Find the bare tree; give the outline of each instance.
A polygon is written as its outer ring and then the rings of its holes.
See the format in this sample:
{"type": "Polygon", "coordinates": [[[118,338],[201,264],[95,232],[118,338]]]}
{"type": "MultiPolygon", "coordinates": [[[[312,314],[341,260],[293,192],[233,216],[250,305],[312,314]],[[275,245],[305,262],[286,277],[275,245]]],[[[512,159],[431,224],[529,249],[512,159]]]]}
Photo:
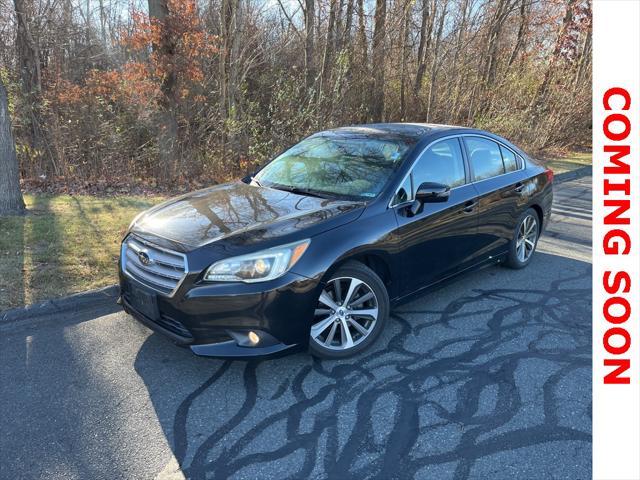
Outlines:
{"type": "Polygon", "coordinates": [[[406,74],[408,65],[409,35],[410,11],[412,3],[406,0],[404,2],[403,9],[401,41],[401,62],[400,85],[400,112],[401,120],[404,120],[406,115],[406,108],[405,87],[407,74],[406,74]]]}
{"type": "Polygon", "coordinates": [[[384,108],[384,99],[385,79],[384,70],[385,48],[386,26],[386,0],[376,0],[374,19],[374,29],[372,45],[372,61],[373,79],[372,90],[370,95],[371,111],[371,119],[377,122],[382,120],[384,108]]]}
{"type": "Polygon", "coordinates": [[[511,3],[511,0],[498,0],[496,5],[495,12],[490,24],[486,42],[485,63],[484,65],[483,80],[485,87],[490,87],[495,81],[497,69],[497,65],[499,60],[498,53],[502,35],[505,23],[515,3],[511,3]]]}
{"type": "MultiPolygon", "coordinates": [[[[40,50],[38,42],[32,32],[31,26],[35,8],[32,2],[28,0],[14,0],[14,4],[17,28],[16,41],[17,58],[18,62],[20,83],[22,88],[24,117],[28,128],[28,136],[27,141],[32,149],[46,150],[43,129],[43,124],[40,113],[42,81],[40,50]]],[[[58,173],[54,159],[51,157],[54,173],[58,173]]]]}
{"type": "Polygon", "coordinates": [[[21,85],[15,99],[14,136],[25,149],[17,152],[23,176],[46,174],[94,180],[105,173],[130,171],[166,180],[180,176],[209,175],[219,181],[242,172],[312,131],[331,126],[376,121],[423,121],[478,125],[510,137],[532,151],[545,146],[565,146],[573,138],[585,146],[589,141],[591,62],[590,0],[309,0],[284,1],[246,0],[148,0],[149,15],[161,30],[152,29],[153,54],[149,55],[145,18],[125,11],[122,0],[13,0],[9,4],[0,2],[0,63],[10,66],[4,78],[21,85]]]}
{"type": "Polygon", "coordinates": [[[24,0],[14,0],[17,28],[16,45],[18,53],[18,57],[21,82],[24,94],[29,96],[39,93],[41,89],[41,72],[39,48],[32,34],[30,25],[34,7],[24,0]]]}
{"type": "Polygon", "coordinates": [[[167,68],[161,86],[162,93],[158,115],[158,148],[163,175],[168,178],[173,176],[179,155],[178,142],[178,125],[175,112],[175,100],[176,76],[171,58],[174,54],[175,47],[174,42],[166,22],[169,15],[169,10],[167,0],[148,0],[149,16],[152,20],[156,20],[159,24],[162,32],[162,36],[159,44],[153,46],[154,50],[159,51],[166,60],[167,68]]]}
{"type": "Polygon", "coordinates": [[[338,0],[330,0],[329,17],[328,22],[327,33],[323,57],[322,69],[320,75],[320,94],[322,94],[323,87],[329,82],[331,73],[335,41],[336,19],[338,3],[338,0]]]}
{"type": "Polygon", "coordinates": [[[516,42],[514,46],[508,62],[509,67],[513,64],[524,45],[524,40],[526,33],[528,19],[527,15],[528,5],[528,0],[521,0],[520,5],[520,19],[517,36],[516,42]]]}
{"type": "Polygon", "coordinates": [[[19,173],[14,141],[11,130],[11,124],[8,107],[8,97],[6,89],[0,77],[0,215],[19,215],[25,213],[25,206],[20,189],[19,180],[19,173]]]}
{"type": "Polygon", "coordinates": [[[314,28],[315,6],[314,0],[305,0],[305,12],[304,10],[305,18],[305,72],[306,84],[307,90],[311,88],[315,79],[314,48],[314,28]]]}
{"type": "Polygon", "coordinates": [[[417,55],[417,67],[414,85],[414,89],[416,96],[420,92],[427,64],[427,56],[431,48],[432,35],[436,12],[437,4],[435,0],[422,0],[421,23],[419,35],[419,45],[417,55]]]}
{"type": "Polygon", "coordinates": [[[533,105],[537,109],[542,106],[554,73],[556,64],[559,60],[569,31],[574,19],[574,10],[577,0],[566,0],[565,14],[559,30],[554,49],[552,54],[542,82],[539,86],[535,95],[533,105]]]}
{"type": "Polygon", "coordinates": [[[436,35],[434,49],[435,50],[432,61],[430,83],[426,113],[426,122],[430,121],[432,109],[435,97],[435,90],[440,49],[444,24],[447,13],[447,0],[445,0],[443,8],[440,14],[440,18],[436,35]]]}

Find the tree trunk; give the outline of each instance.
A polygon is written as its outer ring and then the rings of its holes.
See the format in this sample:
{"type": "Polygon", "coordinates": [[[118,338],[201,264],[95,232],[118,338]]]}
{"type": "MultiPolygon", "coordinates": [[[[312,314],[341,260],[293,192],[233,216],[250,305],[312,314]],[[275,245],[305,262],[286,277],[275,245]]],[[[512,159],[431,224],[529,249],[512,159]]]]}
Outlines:
{"type": "Polygon", "coordinates": [[[362,65],[366,71],[368,64],[368,48],[366,34],[366,22],[364,10],[364,0],[357,0],[358,4],[358,42],[360,47],[360,51],[362,56],[362,65]]]}
{"type": "Polygon", "coordinates": [[[431,120],[432,109],[435,101],[435,89],[440,47],[445,19],[447,14],[447,0],[445,0],[444,6],[441,14],[435,41],[433,59],[431,69],[431,74],[429,92],[426,116],[426,123],[431,120]]]}
{"type": "Polygon", "coordinates": [[[321,96],[325,84],[330,80],[331,68],[333,61],[333,54],[335,43],[335,36],[336,10],[338,6],[338,0],[330,0],[330,6],[326,41],[323,56],[322,70],[320,76],[320,87],[319,92],[321,96]]]}
{"type": "Polygon", "coordinates": [[[374,29],[372,45],[372,58],[373,80],[372,91],[370,92],[371,114],[371,119],[376,122],[382,121],[384,109],[384,89],[385,85],[384,68],[385,48],[386,26],[386,0],[376,0],[376,4],[374,18],[374,29]]]}
{"type": "Polygon", "coordinates": [[[520,22],[517,37],[516,43],[510,56],[508,63],[508,67],[511,67],[524,44],[524,39],[526,31],[527,25],[527,0],[521,0],[520,11],[520,22]]]}
{"type": "Polygon", "coordinates": [[[99,0],[100,25],[101,29],[101,33],[102,47],[106,49],[110,46],[107,45],[106,26],[106,14],[105,9],[104,0],[99,0]]]}
{"type": "Polygon", "coordinates": [[[464,0],[461,9],[461,16],[458,28],[458,32],[456,50],[453,63],[456,69],[456,81],[452,112],[452,121],[457,123],[459,116],[459,107],[462,83],[466,72],[458,67],[458,61],[459,55],[462,54],[463,45],[463,41],[465,37],[467,21],[467,13],[469,4],[469,0],[464,0]]]}
{"type": "Polygon", "coordinates": [[[421,16],[421,22],[419,34],[419,43],[417,55],[417,70],[414,85],[414,90],[416,94],[419,92],[425,67],[424,62],[425,49],[426,41],[427,23],[429,19],[429,0],[423,0],[421,16]]]}
{"type": "Polygon", "coordinates": [[[343,0],[338,0],[338,6],[336,14],[333,39],[334,37],[334,41],[333,52],[338,53],[342,50],[343,42],[343,37],[342,35],[343,31],[343,27],[342,23],[343,21],[343,13],[345,5],[343,0]]]}
{"type": "Polygon", "coordinates": [[[491,24],[487,41],[486,61],[483,79],[484,86],[488,88],[494,84],[496,76],[497,70],[498,54],[501,35],[509,10],[510,5],[508,0],[499,0],[495,15],[491,24]]]}
{"type": "Polygon", "coordinates": [[[351,32],[353,21],[353,14],[354,0],[348,0],[346,11],[345,27],[342,34],[343,42],[346,42],[347,49],[349,53],[352,51],[351,32]]]}
{"type": "Polygon", "coordinates": [[[25,206],[20,189],[19,180],[19,173],[14,141],[11,130],[11,123],[8,108],[8,99],[7,92],[0,78],[0,215],[22,215],[25,211],[25,206]]]}
{"type": "Polygon", "coordinates": [[[38,47],[31,33],[30,26],[30,10],[23,0],[14,0],[17,28],[16,44],[18,52],[21,83],[24,95],[31,96],[39,93],[41,89],[41,73],[39,53],[38,47]]]}
{"type": "Polygon", "coordinates": [[[239,45],[238,42],[238,32],[239,0],[222,0],[220,20],[220,28],[222,44],[220,55],[220,62],[221,108],[222,119],[226,119],[235,115],[238,97],[237,84],[237,57],[239,45]]]}
{"type": "Polygon", "coordinates": [[[585,37],[577,64],[577,68],[574,83],[574,91],[576,90],[582,81],[587,65],[591,56],[591,46],[592,38],[591,27],[585,33],[585,37]]]}
{"type": "Polygon", "coordinates": [[[48,151],[51,164],[54,174],[60,174],[53,155],[49,150],[45,138],[44,123],[41,117],[40,100],[42,79],[40,51],[39,46],[31,31],[31,24],[33,16],[33,4],[24,0],[14,0],[17,30],[16,45],[23,101],[22,105],[24,109],[21,115],[25,118],[25,124],[29,137],[28,141],[31,149],[42,154],[48,151]]]}
{"type": "Polygon", "coordinates": [[[178,126],[175,113],[176,101],[175,97],[176,77],[172,59],[175,52],[174,41],[166,23],[169,12],[167,0],[148,0],[149,14],[150,18],[158,21],[162,29],[162,37],[159,43],[152,46],[154,50],[159,52],[168,66],[161,84],[161,90],[160,111],[158,115],[158,145],[160,159],[163,169],[159,174],[166,179],[172,178],[175,173],[177,162],[179,157],[178,142],[178,126]]]}
{"type": "Polygon", "coordinates": [[[359,71],[360,75],[359,82],[360,114],[359,121],[363,123],[368,121],[368,113],[370,108],[369,101],[369,95],[371,87],[371,82],[369,70],[368,47],[368,43],[366,33],[366,22],[364,8],[364,0],[357,0],[358,12],[358,21],[357,42],[359,46],[359,51],[360,55],[359,62],[359,71]]]}
{"type": "Polygon", "coordinates": [[[401,38],[401,63],[400,86],[400,113],[401,121],[405,121],[406,113],[405,79],[407,75],[407,56],[409,39],[410,17],[410,11],[412,2],[405,0],[403,7],[402,29],[401,38]]]}
{"type": "Polygon", "coordinates": [[[305,0],[305,71],[306,85],[307,89],[311,89],[315,80],[314,53],[314,29],[315,7],[314,0],[305,0]]]}
{"type": "Polygon", "coordinates": [[[540,108],[544,103],[553,75],[556,70],[556,65],[561,54],[565,38],[573,21],[573,13],[576,0],[566,0],[566,4],[565,15],[557,37],[555,47],[551,59],[547,68],[542,82],[538,88],[531,106],[536,109],[540,108]]]}

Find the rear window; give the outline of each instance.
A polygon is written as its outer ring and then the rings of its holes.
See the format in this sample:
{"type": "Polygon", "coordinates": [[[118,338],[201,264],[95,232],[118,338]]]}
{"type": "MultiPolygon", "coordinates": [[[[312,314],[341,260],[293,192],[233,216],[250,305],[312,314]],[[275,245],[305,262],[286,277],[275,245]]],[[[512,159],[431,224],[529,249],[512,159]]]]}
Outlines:
{"type": "Polygon", "coordinates": [[[515,154],[510,150],[500,145],[500,151],[501,151],[504,164],[506,172],[516,171],[519,168],[517,159],[515,154]]]}
{"type": "Polygon", "coordinates": [[[500,147],[497,143],[490,140],[479,137],[465,137],[464,142],[468,151],[469,159],[475,180],[479,181],[503,174],[505,173],[505,168],[501,154],[500,147]]]}

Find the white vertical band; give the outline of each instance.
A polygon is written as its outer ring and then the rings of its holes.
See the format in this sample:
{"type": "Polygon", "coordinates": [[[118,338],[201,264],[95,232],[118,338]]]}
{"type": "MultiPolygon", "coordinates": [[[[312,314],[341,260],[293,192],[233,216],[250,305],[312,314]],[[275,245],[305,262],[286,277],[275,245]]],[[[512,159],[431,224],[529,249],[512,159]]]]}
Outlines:
{"type": "Polygon", "coordinates": [[[593,5],[593,183],[593,448],[593,477],[598,480],[640,480],[640,194],[640,0],[594,0],[593,5]]]}

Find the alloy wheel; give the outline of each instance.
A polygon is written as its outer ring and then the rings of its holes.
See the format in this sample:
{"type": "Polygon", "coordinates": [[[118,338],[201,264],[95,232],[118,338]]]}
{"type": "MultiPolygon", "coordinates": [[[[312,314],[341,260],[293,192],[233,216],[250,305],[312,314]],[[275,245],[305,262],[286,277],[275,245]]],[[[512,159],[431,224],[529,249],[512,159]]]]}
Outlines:
{"type": "Polygon", "coordinates": [[[533,215],[527,215],[523,220],[519,227],[516,245],[516,251],[519,262],[525,263],[531,256],[535,248],[538,233],[537,222],[533,215]]]}
{"type": "Polygon", "coordinates": [[[372,332],[378,319],[379,309],[378,300],[372,288],[366,283],[356,278],[350,277],[339,277],[329,281],[321,293],[314,315],[314,322],[311,328],[311,340],[323,348],[334,350],[346,350],[359,344],[372,332]]]}

